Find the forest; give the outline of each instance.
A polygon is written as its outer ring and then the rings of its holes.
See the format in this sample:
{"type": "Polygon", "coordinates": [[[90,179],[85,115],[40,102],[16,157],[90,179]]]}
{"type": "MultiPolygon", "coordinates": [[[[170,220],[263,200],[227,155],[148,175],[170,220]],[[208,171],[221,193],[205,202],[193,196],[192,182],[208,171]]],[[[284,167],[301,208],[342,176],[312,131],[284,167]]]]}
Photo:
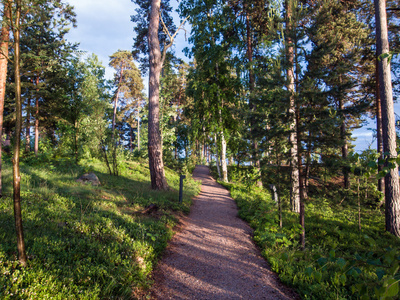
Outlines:
{"type": "Polygon", "coordinates": [[[304,299],[398,299],[400,278],[400,189],[399,185],[400,143],[400,117],[394,109],[394,102],[400,94],[400,11],[397,1],[335,0],[179,0],[175,12],[169,0],[131,0],[137,8],[131,12],[132,30],[132,49],[117,49],[109,57],[108,66],[114,69],[114,79],[106,80],[104,67],[96,54],[86,55],[78,45],[68,41],[66,34],[76,26],[76,13],[67,0],[1,0],[0,75],[0,299],[139,299],[152,284],[151,274],[172,236],[180,217],[189,213],[192,200],[200,191],[200,185],[190,175],[197,164],[209,165],[214,177],[229,190],[239,209],[239,215],[253,227],[255,241],[274,272],[304,299]],[[373,133],[376,143],[361,151],[355,151],[352,131],[365,125],[367,117],[374,120],[373,133]],[[173,48],[177,34],[188,34],[187,61],[179,57],[173,48]],[[76,179],[84,173],[95,173],[102,185],[83,185],[76,179]],[[186,175],[183,203],[177,202],[180,175],[186,175]],[[145,213],[151,205],[157,205],[157,212],[145,213]],[[180,24],[174,23],[173,13],[179,13],[180,24]]]}

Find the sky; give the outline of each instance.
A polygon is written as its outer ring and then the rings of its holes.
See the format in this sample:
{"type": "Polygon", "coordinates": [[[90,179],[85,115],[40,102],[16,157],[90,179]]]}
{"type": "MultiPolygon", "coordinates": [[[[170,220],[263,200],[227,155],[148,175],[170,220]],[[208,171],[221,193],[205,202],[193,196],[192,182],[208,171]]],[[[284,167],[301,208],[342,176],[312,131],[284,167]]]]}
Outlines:
{"type": "MultiPolygon", "coordinates": [[[[66,38],[71,42],[75,42],[80,43],[80,49],[88,52],[88,54],[95,53],[106,68],[106,78],[110,80],[113,76],[113,69],[108,66],[109,56],[118,50],[132,50],[133,40],[134,35],[133,28],[134,24],[130,21],[130,17],[135,11],[135,5],[129,0],[69,0],[68,2],[75,7],[75,11],[77,15],[77,28],[72,28],[66,38]]],[[[353,132],[353,137],[358,139],[354,142],[356,151],[362,151],[372,144],[372,148],[376,149],[376,142],[373,138],[373,132],[368,128],[376,128],[376,125],[369,120],[368,124],[353,132]]],[[[178,35],[174,46],[176,54],[180,57],[185,58],[181,50],[188,45],[185,39],[185,35],[182,30],[178,35]]],[[[400,103],[395,104],[395,112],[400,116],[400,103]]],[[[178,28],[180,22],[177,14],[175,17],[175,23],[178,28]]],[[[177,0],[171,0],[171,6],[177,7],[177,0]]],[[[147,78],[144,78],[145,87],[147,87],[147,78]]]]}
{"type": "MultiPolygon", "coordinates": [[[[106,68],[106,77],[110,80],[113,76],[113,69],[108,66],[109,60],[109,56],[119,50],[132,50],[133,40],[134,35],[133,28],[134,26],[129,17],[135,13],[135,4],[128,0],[67,0],[70,4],[74,6],[77,17],[77,28],[72,28],[66,37],[68,41],[80,43],[80,49],[88,52],[88,54],[95,53],[106,68]]],[[[174,48],[179,57],[184,58],[182,51],[186,44],[183,30],[177,36],[174,48]]],[[[177,0],[171,0],[171,5],[177,7],[177,0]]],[[[179,19],[176,14],[175,19],[176,26],[179,27],[179,19]]]]}

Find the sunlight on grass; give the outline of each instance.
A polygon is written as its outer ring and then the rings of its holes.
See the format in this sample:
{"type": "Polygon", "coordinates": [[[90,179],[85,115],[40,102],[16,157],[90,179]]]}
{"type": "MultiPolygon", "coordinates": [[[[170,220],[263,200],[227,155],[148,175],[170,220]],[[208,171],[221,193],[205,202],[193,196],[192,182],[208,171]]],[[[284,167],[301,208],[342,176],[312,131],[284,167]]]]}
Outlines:
{"type": "Polygon", "coordinates": [[[79,166],[69,162],[56,161],[31,165],[27,162],[21,165],[22,175],[22,208],[27,254],[29,258],[28,268],[23,269],[18,265],[14,230],[10,164],[6,162],[4,168],[5,195],[0,203],[0,284],[3,288],[0,292],[0,299],[12,299],[16,297],[23,299],[85,299],[130,298],[136,290],[144,288],[150,284],[149,274],[173,234],[171,227],[176,223],[178,213],[189,211],[191,200],[199,191],[199,185],[191,179],[186,180],[183,205],[178,203],[179,175],[171,170],[166,170],[167,179],[173,190],[166,192],[155,192],[150,189],[149,174],[147,163],[127,162],[121,176],[117,177],[108,175],[102,164],[94,160],[83,162],[79,166]],[[99,187],[77,183],[76,179],[86,171],[94,171],[102,183],[99,187]],[[156,204],[159,208],[156,214],[142,216],[139,212],[150,204],[156,204]]]}

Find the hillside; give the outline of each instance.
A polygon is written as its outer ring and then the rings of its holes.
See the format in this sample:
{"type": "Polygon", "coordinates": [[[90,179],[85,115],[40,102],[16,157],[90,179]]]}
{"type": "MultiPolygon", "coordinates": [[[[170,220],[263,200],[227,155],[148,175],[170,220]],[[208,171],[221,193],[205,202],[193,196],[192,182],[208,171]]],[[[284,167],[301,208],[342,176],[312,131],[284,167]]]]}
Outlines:
{"type": "Polygon", "coordinates": [[[0,205],[0,273],[1,299],[13,299],[17,294],[20,299],[81,299],[128,298],[138,290],[149,285],[149,274],[173,234],[173,226],[177,223],[179,215],[188,212],[192,197],[198,193],[198,184],[187,175],[184,186],[184,197],[182,205],[178,203],[179,174],[167,168],[166,174],[171,191],[160,193],[150,190],[149,171],[146,161],[125,161],[119,177],[108,175],[105,166],[96,160],[83,161],[78,165],[69,160],[42,161],[31,159],[22,163],[22,209],[26,248],[29,260],[27,269],[18,266],[13,211],[11,175],[11,165],[8,161],[3,168],[5,192],[0,205]],[[77,177],[91,170],[100,178],[101,186],[97,187],[76,182],[77,177]],[[156,204],[158,208],[149,213],[143,213],[144,209],[151,204],[156,204]]]}

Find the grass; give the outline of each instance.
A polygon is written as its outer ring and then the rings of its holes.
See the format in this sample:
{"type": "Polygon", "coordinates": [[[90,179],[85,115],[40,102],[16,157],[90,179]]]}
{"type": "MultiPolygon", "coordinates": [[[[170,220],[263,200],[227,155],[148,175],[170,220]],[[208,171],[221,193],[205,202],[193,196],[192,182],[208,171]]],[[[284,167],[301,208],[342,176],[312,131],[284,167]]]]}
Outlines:
{"type": "Polygon", "coordinates": [[[178,204],[179,175],[166,167],[166,176],[172,191],[158,192],[150,190],[149,171],[146,162],[128,161],[123,165],[121,177],[109,176],[104,165],[94,160],[87,160],[78,165],[69,160],[42,161],[32,159],[21,163],[22,210],[26,247],[29,260],[27,268],[20,268],[17,258],[13,212],[11,166],[7,159],[3,168],[3,197],[0,202],[0,299],[130,299],[151,285],[150,273],[173,234],[173,226],[177,223],[179,215],[189,211],[192,198],[199,192],[199,185],[188,176],[185,182],[183,204],[178,204]],[[77,183],[76,179],[87,171],[94,171],[102,183],[99,187],[77,183]],[[159,209],[155,212],[145,216],[139,212],[150,204],[156,204],[159,209]]]}
{"type": "Polygon", "coordinates": [[[339,204],[341,199],[334,199],[335,192],[328,193],[328,197],[318,194],[311,195],[306,204],[306,249],[301,251],[298,242],[300,230],[298,215],[287,210],[288,199],[284,197],[283,228],[279,227],[277,208],[268,191],[262,190],[256,187],[238,183],[232,184],[223,184],[229,189],[239,208],[239,215],[255,229],[254,238],[274,271],[278,273],[281,280],[290,286],[294,287],[303,299],[399,299],[399,289],[400,275],[399,271],[400,257],[400,240],[384,231],[384,215],[383,208],[374,208],[367,206],[362,207],[361,231],[358,227],[358,207],[354,205],[355,201],[339,204]]]}

